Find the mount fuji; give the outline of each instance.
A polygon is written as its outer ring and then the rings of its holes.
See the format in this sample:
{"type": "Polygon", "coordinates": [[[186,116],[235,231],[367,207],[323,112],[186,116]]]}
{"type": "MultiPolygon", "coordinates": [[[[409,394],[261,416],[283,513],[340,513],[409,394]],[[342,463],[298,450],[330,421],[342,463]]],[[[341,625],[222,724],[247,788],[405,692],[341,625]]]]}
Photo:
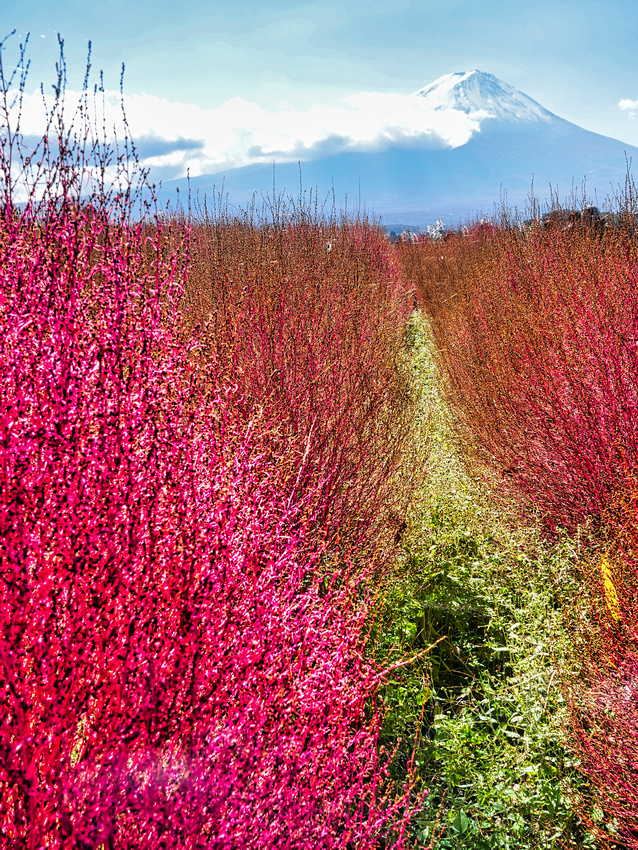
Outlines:
{"type": "MultiPolygon", "coordinates": [[[[542,206],[555,198],[563,202],[573,194],[604,206],[607,198],[624,185],[629,161],[638,161],[638,148],[582,128],[550,112],[527,95],[490,74],[475,70],[447,74],[407,98],[420,115],[427,115],[431,131],[422,125],[410,133],[404,129],[382,134],[374,145],[345,146],[335,152],[320,144],[295,156],[273,156],[269,161],[191,178],[190,188],[193,198],[223,191],[230,204],[246,206],[254,195],[258,198],[272,194],[274,166],[277,192],[300,197],[300,171],[304,188],[315,190],[320,203],[325,198],[352,209],[362,205],[388,225],[395,222],[418,227],[440,218],[450,224],[493,213],[502,200],[523,212],[532,192],[542,206]],[[465,122],[466,136],[455,142],[438,130],[452,122],[465,122]]],[[[186,179],[165,182],[162,193],[171,193],[178,185],[183,199],[187,190],[186,179]]]]}

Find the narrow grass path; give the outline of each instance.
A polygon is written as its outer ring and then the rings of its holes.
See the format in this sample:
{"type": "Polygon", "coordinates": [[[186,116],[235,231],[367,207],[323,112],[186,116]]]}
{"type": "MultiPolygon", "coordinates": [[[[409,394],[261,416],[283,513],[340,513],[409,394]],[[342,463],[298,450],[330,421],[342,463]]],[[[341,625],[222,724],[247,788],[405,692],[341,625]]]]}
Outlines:
{"type": "Polygon", "coordinates": [[[430,423],[429,476],[413,513],[404,542],[405,557],[389,594],[377,637],[380,656],[391,659],[417,653],[444,636],[436,648],[403,670],[400,680],[386,687],[385,697],[388,710],[384,733],[389,746],[403,739],[398,763],[405,765],[416,736],[415,764],[430,796],[413,830],[419,847],[428,847],[437,833],[436,848],[522,848],[595,847],[574,812],[582,804],[584,787],[565,745],[565,708],[560,686],[561,672],[569,657],[569,648],[561,608],[576,591],[574,568],[579,555],[579,541],[567,539],[551,545],[543,541],[535,528],[518,524],[514,514],[495,504],[486,486],[469,479],[464,469],[432,355],[432,342],[426,320],[416,314],[411,327],[415,380],[421,392],[421,411],[430,423]]]}

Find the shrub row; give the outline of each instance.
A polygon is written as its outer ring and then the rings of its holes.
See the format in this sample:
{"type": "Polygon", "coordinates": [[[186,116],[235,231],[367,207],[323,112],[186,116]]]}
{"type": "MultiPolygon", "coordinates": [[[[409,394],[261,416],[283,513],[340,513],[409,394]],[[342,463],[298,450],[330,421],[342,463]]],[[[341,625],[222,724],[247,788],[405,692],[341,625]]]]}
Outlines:
{"type": "Polygon", "coordinates": [[[278,438],[284,446],[294,445],[297,459],[289,473],[298,492],[313,493],[324,535],[367,546],[391,542],[399,530],[408,501],[421,475],[421,451],[415,428],[415,409],[405,349],[405,334],[414,299],[413,289],[405,284],[381,232],[366,222],[322,222],[301,211],[287,208],[274,223],[257,225],[253,219],[234,220],[223,214],[203,216],[190,233],[191,263],[186,285],[186,315],[190,327],[202,327],[207,367],[218,380],[237,384],[251,410],[258,406],[269,421],[278,422],[278,438]]]}
{"type": "MultiPolygon", "coordinates": [[[[5,847],[186,846],[229,847],[373,847],[383,833],[401,847],[410,789],[393,792],[385,779],[387,757],[377,749],[380,716],[373,700],[383,673],[365,659],[365,627],[370,608],[363,567],[321,542],[316,523],[330,511],[331,492],[299,486],[303,472],[295,440],[274,439],[281,421],[236,384],[215,380],[194,337],[181,331],[179,257],[168,256],[162,230],[115,222],[68,203],[3,217],[0,256],[0,628],[0,838],[5,847]]],[[[333,469],[327,464],[319,473],[329,480],[333,469]]]]}
{"type": "Polygon", "coordinates": [[[493,484],[501,491],[521,498],[536,510],[550,531],[562,525],[572,532],[585,519],[599,518],[611,495],[633,474],[638,458],[638,361],[635,355],[638,321],[638,254],[634,241],[621,231],[604,238],[586,227],[548,231],[537,226],[527,233],[505,225],[495,233],[401,246],[408,274],[416,280],[422,301],[431,319],[448,397],[458,417],[458,430],[475,468],[488,470],[493,484]]]}

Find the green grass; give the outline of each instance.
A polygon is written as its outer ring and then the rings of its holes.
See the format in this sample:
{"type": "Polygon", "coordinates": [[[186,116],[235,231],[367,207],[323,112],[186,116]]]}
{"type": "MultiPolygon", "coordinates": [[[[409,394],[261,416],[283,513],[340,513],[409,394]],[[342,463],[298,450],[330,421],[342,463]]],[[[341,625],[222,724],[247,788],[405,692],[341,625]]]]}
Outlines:
{"type": "Polygon", "coordinates": [[[430,790],[425,807],[412,826],[417,846],[439,848],[583,848],[596,846],[574,812],[586,790],[565,745],[564,706],[560,685],[561,671],[569,661],[569,644],[563,623],[561,600],[569,600],[576,591],[575,565],[580,552],[579,540],[567,539],[549,545],[533,527],[518,525],[514,513],[494,504],[486,487],[468,478],[460,459],[431,352],[432,343],[426,322],[415,316],[411,330],[416,385],[420,386],[423,415],[430,420],[429,480],[414,510],[404,540],[404,557],[386,597],[386,605],[375,634],[378,658],[391,662],[420,653],[437,640],[444,639],[400,672],[384,691],[387,710],[383,740],[390,748],[402,739],[394,771],[400,776],[416,740],[415,764],[424,787],[430,790]]]}

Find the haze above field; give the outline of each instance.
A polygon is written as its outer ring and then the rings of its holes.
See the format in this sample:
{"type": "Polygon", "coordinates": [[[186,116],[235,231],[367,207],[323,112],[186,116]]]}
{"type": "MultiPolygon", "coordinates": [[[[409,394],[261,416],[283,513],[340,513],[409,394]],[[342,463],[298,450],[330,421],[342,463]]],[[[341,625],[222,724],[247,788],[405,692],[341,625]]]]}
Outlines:
{"type": "MultiPolygon", "coordinates": [[[[323,2],[319,4],[270,2],[235,4],[186,0],[177,7],[171,2],[83,4],[76,0],[54,5],[45,0],[4,0],[2,37],[15,27],[16,35],[4,41],[2,59],[6,70],[13,68],[20,43],[30,31],[29,55],[31,66],[25,103],[25,133],[37,133],[41,111],[40,82],[50,91],[58,49],[57,32],[65,38],[69,90],[81,88],[89,39],[93,42],[92,67],[103,69],[109,120],[118,118],[120,64],[126,63],[124,86],[127,118],[142,159],[163,182],[221,172],[237,168],[358,153],[370,155],[392,144],[427,140],[429,147],[456,150],[481,131],[480,114],[426,108],[413,94],[446,74],[480,68],[529,96],[549,111],[590,131],[638,146],[638,70],[633,53],[638,27],[638,6],[621,0],[530,4],[450,2],[323,2]]],[[[580,164],[573,177],[581,180],[580,164]]]]}

